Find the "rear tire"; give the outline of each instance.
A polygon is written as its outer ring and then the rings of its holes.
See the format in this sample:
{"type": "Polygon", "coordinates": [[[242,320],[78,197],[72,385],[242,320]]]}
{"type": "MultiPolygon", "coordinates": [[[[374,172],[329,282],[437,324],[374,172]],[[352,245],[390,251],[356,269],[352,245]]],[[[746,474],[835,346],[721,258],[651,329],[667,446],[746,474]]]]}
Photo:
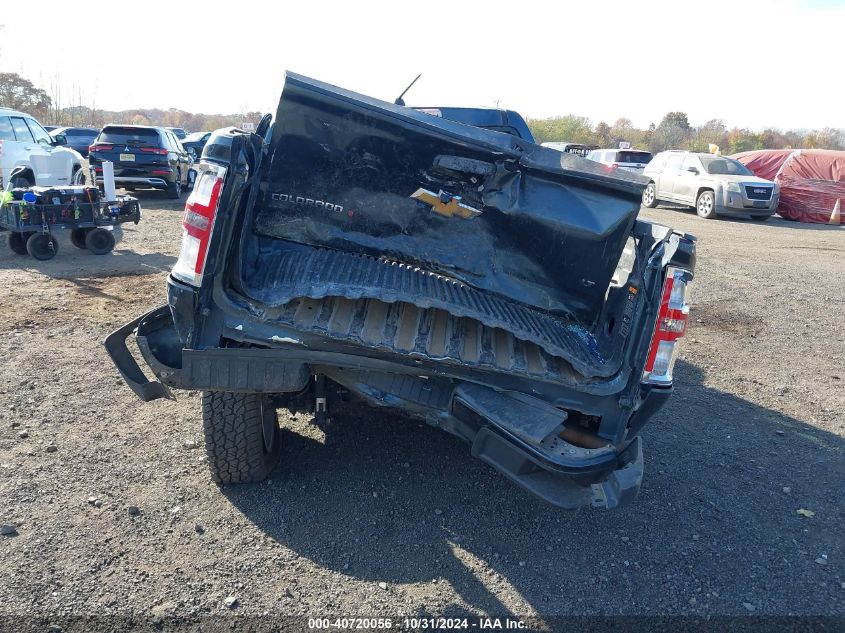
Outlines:
{"type": "Polygon", "coordinates": [[[31,177],[27,176],[17,176],[11,180],[12,188],[28,188],[34,186],[34,181],[31,177]]]}
{"type": "Polygon", "coordinates": [[[85,171],[83,170],[81,166],[75,166],[72,173],[71,181],[71,185],[87,185],[87,179],[85,171]]]}
{"type": "Polygon", "coordinates": [[[31,233],[27,233],[11,232],[8,237],[8,243],[10,250],[19,255],[27,255],[28,253],[26,246],[26,243],[31,233]]]}
{"type": "Polygon", "coordinates": [[[76,229],[72,229],[70,233],[70,240],[73,246],[83,250],[87,248],[85,241],[87,230],[85,229],[78,228],[76,229]]]}
{"type": "Polygon", "coordinates": [[[166,193],[168,198],[178,200],[181,196],[182,190],[181,179],[181,175],[178,171],[176,175],[176,181],[167,183],[166,193]]]}
{"type": "Polygon", "coordinates": [[[115,238],[112,232],[101,228],[94,228],[87,231],[85,238],[85,246],[90,252],[96,255],[103,255],[112,251],[115,245],[115,238]]]}
{"type": "Polygon", "coordinates": [[[656,188],[654,183],[650,182],[647,186],[642,195],[642,205],[648,208],[653,208],[657,207],[658,201],[656,197],[656,188]]]}
{"type": "Polygon", "coordinates": [[[55,237],[49,234],[41,233],[32,233],[29,237],[26,243],[26,249],[29,254],[36,259],[43,261],[51,259],[55,256],[59,249],[57,241],[55,237]]]}
{"type": "Polygon", "coordinates": [[[699,216],[705,219],[711,219],[716,217],[714,192],[710,190],[704,190],[699,195],[696,201],[696,211],[699,216]]]}
{"type": "Polygon", "coordinates": [[[202,393],[202,415],[206,448],[211,475],[214,481],[220,484],[252,483],[264,480],[278,463],[280,450],[280,433],[276,410],[268,395],[208,391],[202,393]]]}

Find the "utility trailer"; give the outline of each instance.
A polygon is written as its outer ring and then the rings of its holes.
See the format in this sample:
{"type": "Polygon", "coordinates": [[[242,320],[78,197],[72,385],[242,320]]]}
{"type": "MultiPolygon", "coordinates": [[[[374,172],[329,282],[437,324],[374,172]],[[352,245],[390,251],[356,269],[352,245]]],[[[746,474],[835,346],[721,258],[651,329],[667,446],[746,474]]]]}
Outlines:
{"type": "Polygon", "coordinates": [[[39,260],[51,260],[58,251],[58,243],[53,232],[59,229],[69,230],[71,243],[75,246],[98,255],[110,253],[115,245],[113,226],[127,222],[139,223],[142,209],[138,200],[130,196],[118,196],[114,202],[103,201],[97,187],[81,186],[17,188],[0,193],[0,230],[9,231],[8,242],[11,251],[21,255],[28,254],[39,260]]]}

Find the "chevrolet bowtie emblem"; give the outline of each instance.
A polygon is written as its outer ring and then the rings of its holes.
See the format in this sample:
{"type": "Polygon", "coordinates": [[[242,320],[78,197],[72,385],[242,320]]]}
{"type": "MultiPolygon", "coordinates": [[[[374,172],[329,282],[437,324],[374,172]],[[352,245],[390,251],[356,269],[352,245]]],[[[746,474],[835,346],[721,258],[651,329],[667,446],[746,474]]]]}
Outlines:
{"type": "Polygon", "coordinates": [[[441,190],[438,195],[428,190],[420,188],[410,196],[431,206],[432,211],[446,217],[452,217],[456,215],[462,218],[467,219],[480,215],[481,211],[465,204],[461,202],[460,196],[453,196],[441,190]]]}

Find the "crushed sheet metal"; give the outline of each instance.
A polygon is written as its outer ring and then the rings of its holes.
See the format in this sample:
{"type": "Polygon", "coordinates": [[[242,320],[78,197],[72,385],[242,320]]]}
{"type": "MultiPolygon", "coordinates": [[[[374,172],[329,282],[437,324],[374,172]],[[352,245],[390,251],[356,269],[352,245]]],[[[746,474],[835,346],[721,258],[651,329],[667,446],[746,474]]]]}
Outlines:
{"type": "Polygon", "coordinates": [[[585,379],[563,359],[551,355],[535,344],[520,340],[507,331],[486,326],[470,318],[456,317],[442,310],[421,308],[405,303],[387,304],[376,300],[330,297],[321,299],[298,298],[283,306],[273,314],[264,315],[266,322],[279,324],[303,332],[355,344],[377,351],[387,351],[426,360],[455,364],[464,367],[479,367],[516,376],[532,377],[563,384],[579,384],[585,379]]]}
{"type": "Polygon", "coordinates": [[[426,271],[373,258],[329,250],[303,248],[279,251],[261,259],[255,274],[244,283],[247,295],[263,303],[266,318],[273,319],[277,311],[288,311],[290,302],[299,299],[319,300],[333,296],[350,300],[372,300],[386,304],[399,302],[413,304],[420,310],[433,309],[445,311],[454,318],[467,317],[492,329],[502,330],[523,341],[538,345],[547,353],[564,359],[584,376],[612,376],[619,368],[619,359],[602,355],[596,339],[573,320],[549,315],[535,309],[480,292],[472,287],[426,271]]]}

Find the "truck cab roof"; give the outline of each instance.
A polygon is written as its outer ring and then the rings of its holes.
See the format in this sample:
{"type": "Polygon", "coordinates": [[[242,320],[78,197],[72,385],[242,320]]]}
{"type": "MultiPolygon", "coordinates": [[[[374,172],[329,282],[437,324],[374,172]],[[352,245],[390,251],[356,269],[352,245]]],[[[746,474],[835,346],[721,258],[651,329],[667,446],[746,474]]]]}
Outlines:
{"type": "Polygon", "coordinates": [[[494,108],[474,107],[414,107],[415,110],[460,123],[506,133],[513,135],[531,142],[535,142],[530,130],[521,115],[514,111],[494,108]]]}

